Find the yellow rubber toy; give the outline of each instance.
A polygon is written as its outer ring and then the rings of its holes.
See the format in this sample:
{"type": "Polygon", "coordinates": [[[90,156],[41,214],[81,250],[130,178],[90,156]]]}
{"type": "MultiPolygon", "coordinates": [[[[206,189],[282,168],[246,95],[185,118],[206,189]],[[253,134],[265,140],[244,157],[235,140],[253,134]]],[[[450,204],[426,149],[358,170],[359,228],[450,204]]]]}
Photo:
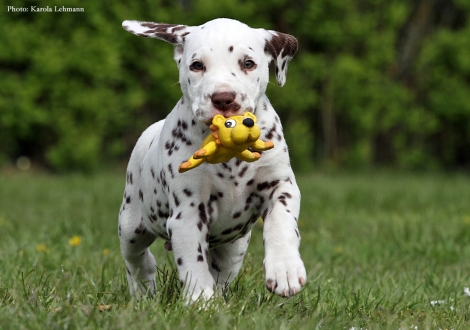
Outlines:
{"type": "Polygon", "coordinates": [[[261,133],[260,129],[256,123],[257,119],[255,115],[247,111],[244,115],[234,116],[227,118],[221,115],[214,116],[210,128],[213,132],[205,138],[200,149],[187,161],[181,164],[178,169],[180,173],[185,172],[198,166],[204,162],[215,164],[225,162],[235,157],[243,161],[252,162],[259,159],[260,155],[257,151],[263,151],[268,150],[274,147],[274,143],[270,141],[265,142],[259,139],[261,133]],[[251,148],[252,152],[247,148],[251,148]]]}

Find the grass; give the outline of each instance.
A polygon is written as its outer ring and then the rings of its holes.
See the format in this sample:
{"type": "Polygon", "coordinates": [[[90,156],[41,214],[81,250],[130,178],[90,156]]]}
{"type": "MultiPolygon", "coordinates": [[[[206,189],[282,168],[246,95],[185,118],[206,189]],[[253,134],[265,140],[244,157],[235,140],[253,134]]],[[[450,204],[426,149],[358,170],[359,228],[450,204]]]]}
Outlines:
{"type": "Polygon", "coordinates": [[[152,248],[159,263],[158,279],[160,291],[153,300],[136,301],[129,297],[122,258],[119,250],[117,234],[117,215],[124,185],[124,174],[108,173],[91,177],[76,175],[59,176],[22,174],[0,175],[0,329],[154,329],[316,329],[465,329],[470,327],[470,298],[463,289],[470,286],[470,177],[463,175],[383,173],[318,173],[297,176],[302,192],[302,208],[299,224],[302,236],[301,251],[308,273],[308,285],[302,293],[290,299],[284,299],[271,294],[264,288],[262,226],[257,224],[240,276],[225,296],[214,298],[204,309],[199,306],[187,306],[181,301],[171,253],[164,250],[162,241],[157,241],[152,248]]]}

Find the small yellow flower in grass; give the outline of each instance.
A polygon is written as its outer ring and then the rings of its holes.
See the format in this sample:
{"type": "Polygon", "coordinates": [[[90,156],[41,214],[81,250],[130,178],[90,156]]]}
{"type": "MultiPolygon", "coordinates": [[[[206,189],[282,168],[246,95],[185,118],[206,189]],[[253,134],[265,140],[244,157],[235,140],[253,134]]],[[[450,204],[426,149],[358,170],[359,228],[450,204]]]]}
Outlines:
{"type": "Polygon", "coordinates": [[[0,216],[0,227],[6,227],[11,228],[12,226],[11,222],[7,220],[7,219],[0,216]]]}
{"type": "Polygon", "coordinates": [[[334,252],[338,254],[342,254],[344,252],[343,248],[339,246],[335,246],[334,248],[334,252]]]}
{"type": "Polygon", "coordinates": [[[38,244],[36,248],[38,252],[49,252],[49,250],[45,244],[41,243],[39,244],[38,244]]]}
{"type": "Polygon", "coordinates": [[[469,224],[470,224],[470,215],[466,215],[462,217],[464,218],[463,219],[464,223],[469,224]]]}
{"type": "Polygon", "coordinates": [[[103,251],[103,256],[107,256],[109,253],[109,249],[105,248],[103,251]]]}
{"type": "Polygon", "coordinates": [[[72,246],[79,246],[81,244],[81,240],[82,240],[80,236],[76,235],[73,236],[73,237],[69,239],[69,244],[72,246]]]}

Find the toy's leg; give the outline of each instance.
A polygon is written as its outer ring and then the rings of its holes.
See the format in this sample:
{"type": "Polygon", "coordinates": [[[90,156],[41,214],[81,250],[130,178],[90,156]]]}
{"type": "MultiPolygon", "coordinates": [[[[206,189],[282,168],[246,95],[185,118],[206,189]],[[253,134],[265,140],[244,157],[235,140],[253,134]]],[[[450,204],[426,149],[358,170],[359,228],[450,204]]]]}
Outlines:
{"type": "Polygon", "coordinates": [[[257,160],[260,158],[260,154],[257,152],[252,152],[248,150],[244,150],[244,151],[237,155],[236,157],[241,160],[248,162],[252,162],[257,160]]]}
{"type": "Polygon", "coordinates": [[[216,153],[218,149],[218,147],[215,141],[210,141],[210,142],[204,145],[203,148],[202,148],[194,153],[193,157],[196,159],[207,157],[216,153]]]}
{"type": "Polygon", "coordinates": [[[203,160],[205,159],[196,159],[193,157],[192,156],[189,160],[183,163],[179,166],[178,171],[181,173],[185,172],[198,166],[205,161],[203,160]]]}
{"type": "Polygon", "coordinates": [[[263,151],[268,150],[274,147],[274,143],[271,141],[269,141],[265,142],[259,139],[251,146],[253,150],[263,151]]]}

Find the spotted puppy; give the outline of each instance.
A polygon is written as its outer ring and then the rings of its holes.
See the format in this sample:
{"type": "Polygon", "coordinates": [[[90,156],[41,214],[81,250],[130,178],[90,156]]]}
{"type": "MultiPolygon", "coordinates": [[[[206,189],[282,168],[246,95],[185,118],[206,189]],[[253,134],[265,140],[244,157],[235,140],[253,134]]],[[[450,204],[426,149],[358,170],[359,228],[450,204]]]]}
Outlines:
{"type": "Polygon", "coordinates": [[[267,290],[286,297],[298,293],[306,282],[306,271],[298,251],[300,239],[297,223],[299,211],[300,193],[292,170],[280,120],[265,94],[269,78],[268,65],[274,59],[277,81],[280,86],[285,84],[287,67],[297,48],[297,40],[289,35],[274,31],[251,28],[240,22],[228,19],[217,19],[198,26],[191,26],[132,21],[123,21],[123,29],[142,37],[161,39],[175,45],[174,58],[179,70],[179,81],[183,95],[166,119],[153,124],[142,135],[133,150],[127,171],[126,185],[119,217],[119,234],[122,253],[125,259],[130,294],[154,293],[156,289],[155,278],[156,262],[148,248],[156,238],[162,238],[167,242],[165,246],[173,252],[185,298],[189,301],[210,298],[217,289],[222,289],[237,276],[249,243],[252,228],[260,216],[264,220],[263,239],[265,250],[264,264],[267,290]],[[258,162],[248,163],[235,158],[227,162],[215,165],[206,163],[187,173],[177,173],[178,166],[197,150],[205,137],[210,133],[209,126],[216,113],[225,116],[241,115],[247,111],[256,114],[261,131],[261,140],[274,140],[275,148],[265,151],[258,162]]]}

